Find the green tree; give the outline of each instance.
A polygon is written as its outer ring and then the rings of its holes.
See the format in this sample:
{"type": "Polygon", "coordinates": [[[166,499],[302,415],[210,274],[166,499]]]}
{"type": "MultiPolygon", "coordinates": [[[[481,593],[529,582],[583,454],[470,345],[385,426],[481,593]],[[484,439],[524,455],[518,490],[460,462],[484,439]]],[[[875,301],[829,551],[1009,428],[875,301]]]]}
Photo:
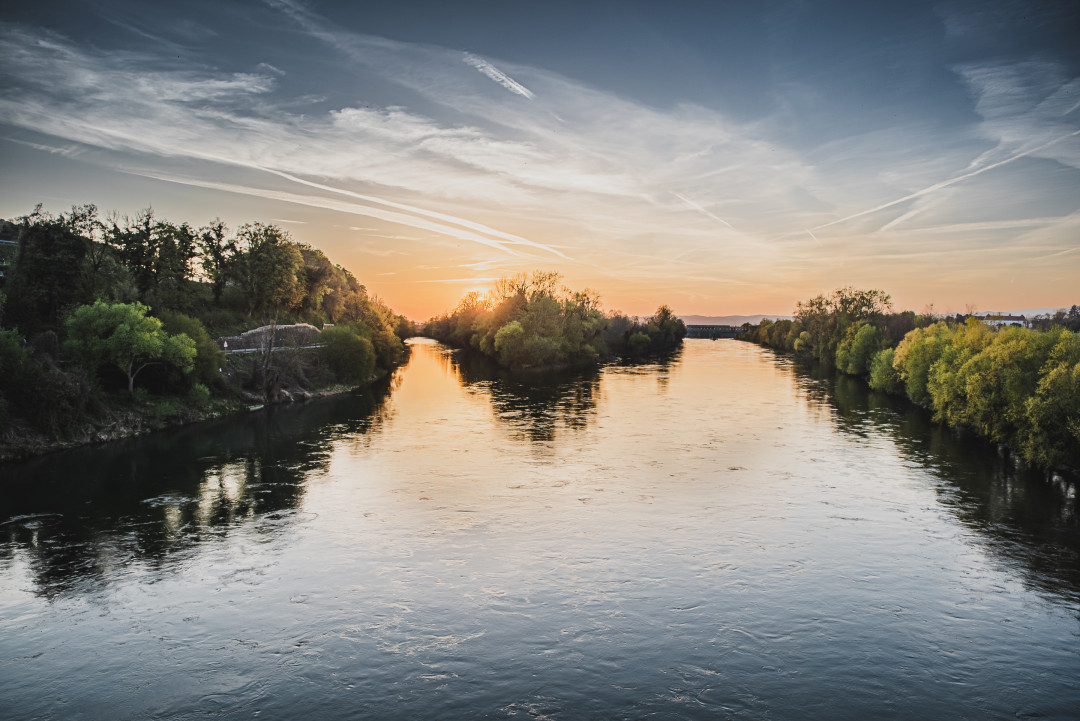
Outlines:
{"type": "Polygon", "coordinates": [[[320,334],[319,338],[322,345],[321,354],[336,377],[343,382],[357,385],[367,382],[375,371],[375,352],[371,342],[344,325],[324,329],[320,334]]]}
{"type": "Polygon", "coordinates": [[[1044,366],[1034,395],[1026,401],[1027,433],[1022,442],[1023,455],[1030,461],[1044,467],[1080,466],[1080,335],[1064,331],[1053,333],[1055,343],[1044,366]]]}
{"type": "Polygon", "coordinates": [[[162,328],[168,335],[184,334],[195,342],[196,354],[191,375],[193,380],[210,386],[219,379],[220,369],[224,363],[226,355],[215,340],[211,338],[202,322],[198,319],[176,311],[164,309],[155,312],[155,316],[162,321],[162,328]]]}
{"type": "Polygon", "coordinates": [[[906,335],[896,349],[894,357],[894,366],[905,387],[908,397],[916,404],[927,406],[931,405],[931,396],[927,386],[932,366],[940,357],[951,340],[953,332],[945,323],[939,322],[925,328],[917,328],[906,335]]]}
{"type": "Polygon", "coordinates": [[[88,301],[82,281],[82,264],[87,251],[84,239],[75,234],[67,224],[42,212],[40,206],[25,219],[19,235],[17,255],[6,286],[5,325],[17,327],[28,336],[44,330],[58,329],[63,316],[70,307],[88,301]]]}
{"type": "Polygon", "coordinates": [[[200,229],[197,240],[200,256],[202,273],[211,283],[214,303],[219,303],[224,289],[229,278],[229,270],[237,252],[236,241],[227,237],[228,233],[227,227],[219,218],[215,221],[200,229]]]}
{"type": "Polygon", "coordinates": [[[894,366],[895,348],[888,347],[882,349],[873,357],[869,369],[869,386],[875,390],[891,394],[899,392],[901,385],[901,380],[894,366]]]}
{"type": "Polygon", "coordinates": [[[148,208],[132,218],[125,217],[123,227],[115,219],[108,233],[108,242],[114,249],[122,264],[128,269],[136,283],[140,297],[145,297],[154,285],[155,277],[155,263],[157,252],[154,231],[155,222],[152,209],[148,208]]]}
{"type": "Polygon", "coordinates": [[[518,365],[523,352],[526,334],[520,321],[514,320],[501,327],[497,332],[494,339],[494,349],[500,362],[505,366],[518,365]]]}
{"type": "Polygon", "coordinates": [[[134,394],[134,380],[141,371],[151,364],[166,363],[187,374],[193,369],[196,352],[195,342],[185,334],[168,335],[162,328],[162,321],[147,315],[148,307],[139,303],[127,304],[98,301],[92,305],[79,306],[66,320],[67,338],[64,345],[66,351],[72,354],[92,376],[103,365],[114,366],[127,376],[129,393],[134,394]]]}
{"type": "Polygon", "coordinates": [[[646,331],[650,338],[650,349],[654,351],[665,351],[673,349],[679,346],[685,337],[686,331],[684,322],[675,316],[671,309],[664,304],[656,312],[649,321],[646,327],[646,331]]]}
{"type": "Polygon", "coordinates": [[[59,436],[70,430],[84,417],[89,396],[89,389],[85,376],[78,372],[66,373],[54,366],[50,358],[34,356],[29,349],[22,346],[14,330],[0,330],[0,393],[0,423],[7,424],[17,417],[21,417],[45,433],[59,436]]]}
{"type": "Polygon", "coordinates": [[[844,340],[838,345],[836,353],[836,367],[843,372],[852,375],[862,375],[868,372],[870,363],[880,347],[881,339],[881,332],[874,326],[866,322],[860,322],[847,329],[844,340]]]}
{"type": "Polygon", "coordinates": [[[257,223],[244,225],[238,232],[237,241],[238,251],[230,265],[230,275],[235,278],[243,292],[249,316],[260,311],[271,315],[297,307],[303,300],[305,286],[303,280],[304,264],[302,255],[297,245],[293,243],[286,232],[277,227],[257,223]]]}
{"type": "Polygon", "coordinates": [[[190,307],[189,282],[193,277],[195,260],[197,256],[197,234],[187,223],[175,224],[160,220],[153,228],[155,251],[152,269],[153,293],[147,297],[152,301],[176,309],[190,307]]]}
{"type": "Polygon", "coordinates": [[[992,441],[1014,445],[1028,433],[1027,400],[1035,394],[1039,380],[1039,372],[1044,366],[1051,352],[1054,338],[1049,334],[1012,326],[996,332],[988,331],[993,340],[962,365],[956,375],[956,384],[964,389],[956,408],[935,407],[935,411],[942,415],[949,424],[970,426],[992,441]]]}
{"type": "Polygon", "coordinates": [[[627,344],[630,355],[643,355],[648,352],[650,344],[650,339],[647,333],[641,331],[637,331],[630,334],[627,344]]]}

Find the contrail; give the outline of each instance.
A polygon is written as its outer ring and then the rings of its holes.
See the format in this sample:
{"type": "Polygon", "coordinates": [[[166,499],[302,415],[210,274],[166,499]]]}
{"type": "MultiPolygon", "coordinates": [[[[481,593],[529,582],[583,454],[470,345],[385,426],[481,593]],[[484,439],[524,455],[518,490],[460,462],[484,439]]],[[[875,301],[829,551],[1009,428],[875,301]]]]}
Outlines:
{"type": "Polygon", "coordinates": [[[875,207],[815,227],[814,230],[819,230],[882,210],[904,202],[936,191],[1022,158],[1051,146],[1061,141],[1080,134],[1080,130],[1076,130],[1029,150],[1018,153],[1005,159],[979,169],[933,185],[903,197],[875,207]]]}
{"type": "MultiPolygon", "coordinates": [[[[346,196],[459,226],[475,233],[439,224],[426,222],[417,217],[415,222],[407,222],[401,219],[411,217],[400,213],[382,211],[386,216],[375,213],[358,213],[354,210],[363,206],[350,205],[344,212],[381,218],[463,239],[472,240],[503,250],[513,255],[519,255],[497,240],[485,238],[478,234],[489,235],[511,244],[525,246],[545,251],[564,259],[571,260],[568,256],[556,249],[519,236],[492,228],[476,222],[446,214],[358,193],[303,179],[289,173],[253,163],[205,152],[193,151],[190,156],[268,173],[296,183],[346,196]]],[[[229,186],[235,192],[270,197],[271,191],[259,191],[241,186],[229,186]]],[[[168,177],[162,177],[158,179],[203,187],[216,187],[211,184],[168,177]]],[[[336,206],[316,204],[281,198],[287,202],[298,202],[315,207],[341,209],[336,206]]],[[[158,176],[136,171],[125,171],[137,175],[158,178],[158,176]]],[[[316,196],[297,196],[292,197],[310,199],[316,196]]]]}
{"type": "Polygon", "coordinates": [[[514,80],[487,61],[470,53],[465,53],[463,61],[512,92],[523,96],[529,99],[534,98],[534,93],[519,83],[514,80]]]}
{"type": "Polygon", "coordinates": [[[685,203],[692,208],[721,223],[730,229],[735,230],[733,226],[725,220],[712,213],[697,203],[687,198],[680,194],[673,191],[668,191],[673,195],[685,203]]]}
{"type": "Polygon", "coordinates": [[[258,166],[250,166],[294,182],[319,189],[337,193],[368,202],[383,205],[419,215],[454,224],[496,237],[514,244],[527,246],[552,253],[562,258],[569,260],[568,256],[551,247],[471,221],[446,214],[358,193],[306,180],[282,171],[258,166]]]}
{"type": "Polygon", "coordinates": [[[131,170],[131,174],[170,182],[247,195],[374,218],[429,231],[442,235],[474,242],[520,257],[519,253],[497,240],[464,229],[438,223],[407,214],[345,202],[317,196],[300,195],[282,191],[275,191],[232,184],[181,178],[131,170]]]}

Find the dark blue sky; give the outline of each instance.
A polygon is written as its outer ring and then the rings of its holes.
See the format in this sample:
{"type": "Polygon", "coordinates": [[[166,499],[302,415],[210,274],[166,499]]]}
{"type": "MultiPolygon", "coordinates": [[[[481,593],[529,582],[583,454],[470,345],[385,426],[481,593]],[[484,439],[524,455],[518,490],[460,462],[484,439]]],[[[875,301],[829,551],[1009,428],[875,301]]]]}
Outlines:
{"type": "Polygon", "coordinates": [[[439,310],[461,292],[517,270],[548,266],[601,291],[611,304],[642,314],[660,296],[684,312],[786,312],[794,300],[847,283],[886,288],[904,305],[1000,307],[1067,304],[1080,276],[1080,95],[1080,2],[745,2],[343,3],[288,0],[198,2],[40,2],[0,12],[0,151],[5,169],[0,216],[16,216],[42,201],[53,211],[84,201],[129,214],[149,204],[175,220],[280,221],[299,239],[324,247],[399,307],[419,316],[439,310]]]}

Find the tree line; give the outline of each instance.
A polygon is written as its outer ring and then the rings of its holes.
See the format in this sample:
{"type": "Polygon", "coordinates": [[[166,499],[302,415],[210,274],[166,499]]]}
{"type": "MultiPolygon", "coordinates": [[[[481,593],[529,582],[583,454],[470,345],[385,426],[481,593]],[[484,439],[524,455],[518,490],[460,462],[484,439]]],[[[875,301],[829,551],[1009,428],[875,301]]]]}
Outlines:
{"type": "MultiPolygon", "coordinates": [[[[182,397],[196,403],[241,390],[224,382],[220,370],[228,364],[214,337],[234,334],[257,326],[302,323],[335,327],[321,334],[322,350],[315,367],[293,369],[315,384],[364,382],[377,367],[390,368],[404,357],[403,338],[412,334],[412,324],[369,293],[350,271],[330,261],[321,250],[292,240],[288,233],[273,224],[247,223],[233,232],[219,219],[198,228],[160,218],[150,208],[131,216],[101,215],[95,205],[83,205],[55,215],[38,208],[16,221],[0,221],[3,233],[18,243],[0,284],[0,428],[28,425],[54,437],[103,412],[103,402],[116,390],[182,397]]],[[[248,386],[266,388],[265,379],[246,378],[248,386]]]]}
{"type": "Polygon", "coordinates": [[[490,293],[469,292],[454,310],[432,319],[424,326],[424,333],[451,346],[471,349],[493,359],[501,366],[514,369],[555,367],[587,364],[615,356],[639,356],[670,351],[681,346],[686,333],[685,324],[666,306],[661,306],[651,318],[639,320],[617,312],[606,314],[602,311],[599,296],[592,290],[573,291],[562,285],[558,272],[536,271],[499,279],[490,293]]]}
{"type": "Polygon", "coordinates": [[[1013,326],[996,329],[974,316],[939,317],[931,313],[893,312],[889,295],[879,290],[860,290],[848,287],[797,304],[793,320],[764,320],[757,326],[745,324],[739,337],[827,364],[846,374],[863,377],[874,390],[905,395],[915,403],[931,410],[935,421],[972,430],[991,441],[1007,445],[1032,464],[1045,469],[1067,467],[1080,468],[1080,334],[1069,328],[1078,308],[1037,319],[1038,329],[1013,326]]]}

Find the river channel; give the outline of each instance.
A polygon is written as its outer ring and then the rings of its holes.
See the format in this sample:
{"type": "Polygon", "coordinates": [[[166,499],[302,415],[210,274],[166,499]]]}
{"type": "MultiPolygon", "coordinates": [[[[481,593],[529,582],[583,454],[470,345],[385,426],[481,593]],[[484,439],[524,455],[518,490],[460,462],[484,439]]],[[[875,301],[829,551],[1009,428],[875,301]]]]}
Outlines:
{"type": "Polygon", "coordinates": [[[381,385],[368,391],[54,455],[0,469],[0,717],[11,719],[1077,719],[1080,711],[1080,526],[1076,481],[1029,471],[984,442],[933,425],[924,411],[739,341],[690,340],[673,359],[548,377],[512,378],[425,339],[413,339],[409,362],[381,385]]]}

